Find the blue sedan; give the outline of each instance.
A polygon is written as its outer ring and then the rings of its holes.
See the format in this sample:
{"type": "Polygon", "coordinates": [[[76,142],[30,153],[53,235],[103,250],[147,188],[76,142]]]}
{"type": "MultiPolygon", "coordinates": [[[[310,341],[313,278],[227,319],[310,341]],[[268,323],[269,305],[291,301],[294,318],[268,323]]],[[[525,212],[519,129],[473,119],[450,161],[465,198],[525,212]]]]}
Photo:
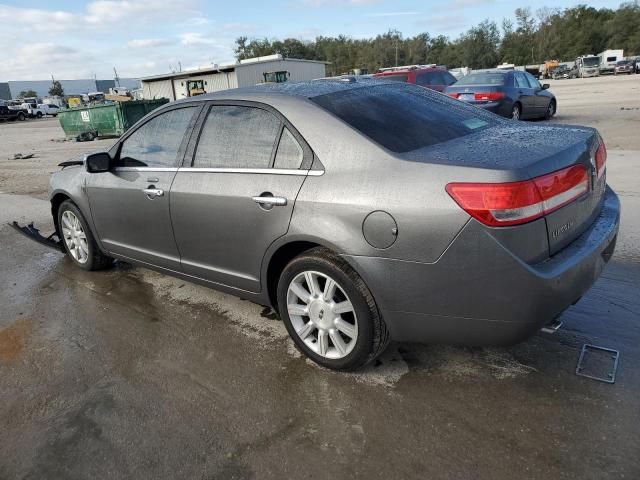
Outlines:
{"type": "Polygon", "coordinates": [[[450,96],[505,117],[516,119],[550,118],[557,112],[557,101],[554,95],[548,90],[549,84],[541,85],[537,79],[527,72],[511,70],[490,70],[481,72],[471,73],[445,89],[445,93],[450,96]]]}

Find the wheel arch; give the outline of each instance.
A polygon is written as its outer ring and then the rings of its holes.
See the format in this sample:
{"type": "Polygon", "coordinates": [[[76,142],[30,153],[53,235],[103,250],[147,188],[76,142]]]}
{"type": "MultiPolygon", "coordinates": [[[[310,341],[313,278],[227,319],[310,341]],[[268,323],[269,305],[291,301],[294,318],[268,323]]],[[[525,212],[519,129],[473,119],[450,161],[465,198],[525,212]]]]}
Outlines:
{"type": "Polygon", "coordinates": [[[277,291],[278,281],[283,270],[292,259],[307,251],[317,247],[323,247],[331,251],[337,255],[340,255],[340,250],[334,245],[324,240],[313,237],[286,237],[272,245],[265,256],[265,261],[263,261],[262,284],[265,285],[265,296],[271,307],[277,311],[278,307],[277,302],[277,291]]]}
{"type": "Polygon", "coordinates": [[[58,234],[60,236],[59,224],[58,219],[58,211],[61,205],[64,201],[69,200],[73,201],[72,197],[66,192],[58,191],[52,195],[50,202],[51,202],[51,212],[53,219],[55,230],[58,234]]]}
{"type": "Polygon", "coordinates": [[[106,251],[103,246],[94,224],[89,205],[83,198],[79,197],[80,202],[75,196],[63,189],[54,190],[50,196],[51,210],[55,229],[60,237],[59,223],[58,225],[58,211],[61,205],[64,201],[69,200],[80,210],[99,248],[102,252],[106,251]]]}

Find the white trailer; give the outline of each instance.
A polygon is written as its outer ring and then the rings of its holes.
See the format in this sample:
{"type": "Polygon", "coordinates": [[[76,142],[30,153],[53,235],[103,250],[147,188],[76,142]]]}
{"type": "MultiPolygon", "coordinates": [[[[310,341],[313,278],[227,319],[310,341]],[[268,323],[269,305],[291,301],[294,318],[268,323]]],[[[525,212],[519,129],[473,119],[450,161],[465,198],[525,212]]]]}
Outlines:
{"type": "Polygon", "coordinates": [[[613,73],[617,62],[624,59],[623,53],[623,49],[609,49],[611,50],[606,50],[598,54],[598,56],[600,59],[600,64],[599,69],[601,74],[604,73],[613,73]]]}

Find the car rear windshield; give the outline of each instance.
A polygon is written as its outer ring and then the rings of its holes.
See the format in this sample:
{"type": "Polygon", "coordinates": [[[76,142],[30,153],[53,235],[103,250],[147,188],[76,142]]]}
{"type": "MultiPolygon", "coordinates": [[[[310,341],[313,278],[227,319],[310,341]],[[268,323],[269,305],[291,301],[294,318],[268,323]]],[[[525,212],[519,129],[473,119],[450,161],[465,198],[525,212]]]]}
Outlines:
{"type": "Polygon", "coordinates": [[[464,77],[459,80],[456,85],[503,85],[506,77],[506,75],[498,73],[480,73],[476,74],[471,74],[464,77]]]}
{"type": "Polygon", "coordinates": [[[408,74],[395,74],[393,75],[384,75],[377,77],[382,79],[387,80],[402,82],[407,82],[408,80],[408,74]]]}
{"type": "Polygon", "coordinates": [[[394,152],[403,153],[455,139],[496,124],[489,114],[437,93],[416,86],[388,84],[335,92],[311,98],[317,104],[330,112],[380,145],[394,152]]]}

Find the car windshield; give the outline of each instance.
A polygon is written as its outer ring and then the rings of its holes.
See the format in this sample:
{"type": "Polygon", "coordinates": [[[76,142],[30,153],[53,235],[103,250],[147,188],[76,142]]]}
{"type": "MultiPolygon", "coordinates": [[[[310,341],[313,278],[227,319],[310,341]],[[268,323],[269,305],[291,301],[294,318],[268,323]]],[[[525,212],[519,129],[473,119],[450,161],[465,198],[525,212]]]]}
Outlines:
{"type": "Polygon", "coordinates": [[[408,75],[406,74],[396,74],[392,75],[383,75],[377,78],[394,81],[403,82],[407,82],[408,80],[408,75]]]}
{"type": "Polygon", "coordinates": [[[626,61],[621,61],[617,62],[617,65],[626,65],[630,64],[630,62],[625,60],[626,61]]]}
{"type": "Polygon", "coordinates": [[[460,79],[455,85],[503,85],[506,77],[506,75],[498,73],[478,73],[474,74],[470,74],[460,79]]]}
{"type": "Polygon", "coordinates": [[[311,98],[315,103],[327,110],[380,145],[394,152],[403,153],[455,139],[492,126],[496,123],[490,114],[437,93],[419,87],[400,85],[379,85],[366,88],[353,89],[326,94],[311,98]]]}
{"type": "Polygon", "coordinates": [[[590,57],[586,58],[583,58],[583,64],[588,67],[597,66],[599,65],[599,58],[597,57],[590,57]]]}

